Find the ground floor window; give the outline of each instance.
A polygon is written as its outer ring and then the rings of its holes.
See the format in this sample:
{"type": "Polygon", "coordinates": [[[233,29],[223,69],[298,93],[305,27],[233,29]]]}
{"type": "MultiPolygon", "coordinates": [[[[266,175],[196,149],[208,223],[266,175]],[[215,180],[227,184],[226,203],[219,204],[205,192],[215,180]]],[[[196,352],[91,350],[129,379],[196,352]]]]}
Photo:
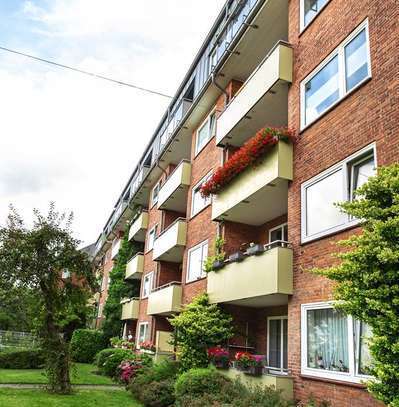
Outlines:
{"type": "Polygon", "coordinates": [[[334,309],[331,303],[302,304],[301,330],[302,334],[302,374],[311,375],[339,380],[359,382],[368,373],[371,363],[371,359],[366,339],[371,335],[370,327],[334,309]]]}
{"type": "Polygon", "coordinates": [[[149,332],[148,328],[149,326],[148,322],[143,322],[139,324],[139,326],[137,340],[137,347],[139,348],[141,343],[147,341],[149,338],[149,332]]]}
{"type": "Polygon", "coordinates": [[[282,373],[287,370],[288,364],[287,356],[288,318],[287,316],[280,316],[276,317],[269,317],[268,320],[267,333],[268,331],[267,350],[267,363],[270,368],[270,372],[274,372],[274,368],[278,372],[282,373]]]}

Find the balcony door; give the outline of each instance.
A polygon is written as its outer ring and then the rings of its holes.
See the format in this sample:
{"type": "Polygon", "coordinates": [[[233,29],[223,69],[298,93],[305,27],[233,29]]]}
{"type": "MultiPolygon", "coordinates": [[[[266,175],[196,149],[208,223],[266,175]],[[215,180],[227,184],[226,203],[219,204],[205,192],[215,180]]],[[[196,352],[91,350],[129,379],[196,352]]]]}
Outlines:
{"type": "Polygon", "coordinates": [[[288,364],[287,355],[288,347],[287,343],[288,335],[288,316],[278,316],[276,317],[268,317],[267,322],[267,363],[270,373],[283,374],[287,372],[288,364]]]}

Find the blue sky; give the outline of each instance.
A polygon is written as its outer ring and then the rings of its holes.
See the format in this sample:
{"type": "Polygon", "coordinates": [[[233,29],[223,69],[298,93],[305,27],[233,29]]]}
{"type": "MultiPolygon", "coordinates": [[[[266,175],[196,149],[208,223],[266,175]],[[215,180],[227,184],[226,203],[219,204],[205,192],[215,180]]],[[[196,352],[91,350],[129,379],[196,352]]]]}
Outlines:
{"type": "MultiPolygon", "coordinates": [[[[113,206],[167,105],[167,99],[141,93],[133,89],[104,82],[5,53],[0,51],[0,109],[2,116],[0,123],[0,149],[3,153],[0,162],[0,223],[4,223],[10,202],[29,220],[33,206],[45,211],[49,201],[54,200],[60,210],[73,210],[75,217],[74,227],[77,237],[87,244],[96,239],[109,215],[113,206]]],[[[192,0],[148,0],[144,2],[129,0],[5,0],[0,2],[1,35],[0,45],[18,50],[171,94],[175,91],[225,0],[204,0],[200,2],[192,0]]]]}

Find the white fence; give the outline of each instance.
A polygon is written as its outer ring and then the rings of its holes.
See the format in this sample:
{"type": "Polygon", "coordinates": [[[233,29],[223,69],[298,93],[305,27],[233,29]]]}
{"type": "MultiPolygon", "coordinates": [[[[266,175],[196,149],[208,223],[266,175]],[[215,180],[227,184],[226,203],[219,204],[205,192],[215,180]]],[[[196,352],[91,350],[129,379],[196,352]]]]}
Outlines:
{"type": "Polygon", "coordinates": [[[20,332],[8,331],[0,330],[0,350],[6,348],[32,348],[37,344],[37,340],[35,336],[30,333],[26,332],[20,332]]]}

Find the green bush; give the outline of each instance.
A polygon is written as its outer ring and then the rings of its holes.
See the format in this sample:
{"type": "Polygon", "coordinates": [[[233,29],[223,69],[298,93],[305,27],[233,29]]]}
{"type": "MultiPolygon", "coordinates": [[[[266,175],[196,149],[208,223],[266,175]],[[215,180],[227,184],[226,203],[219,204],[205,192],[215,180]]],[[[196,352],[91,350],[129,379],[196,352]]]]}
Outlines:
{"type": "Polygon", "coordinates": [[[45,363],[45,354],[42,350],[38,349],[32,349],[28,350],[25,349],[21,350],[16,350],[10,351],[0,352],[0,368],[11,369],[31,369],[42,368],[45,363]]]}
{"type": "Polygon", "coordinates": [[[94,359],[96,354],[107,346],[106,341],[102,332],[97,330],[85,329],[76,329],[73,334],[70,345],[72,359],[76,362],[87,363],[92,363],[94,359]]]}
{"type": "Polygon", "coordinates": [[[118,367],[122,361],[137,358],[134,352],[130,350],[124,349],[116,349],[105,349],[99,353],[96,360],[99,371],[103,374],[110,377],[116,378],[119,372],[118,367]]]}
{"type": "Polygon", "coordinates": [[[173,405],[175,400],[174,393],[174,385],[179,369],[178,363],[169,360],[165,360],[160,363],[156,364],[151,367],[147,367],[138,372],[137,376],[130,383],[129,388],[133,395],[147,407],[167,407],[173,405]]]}

